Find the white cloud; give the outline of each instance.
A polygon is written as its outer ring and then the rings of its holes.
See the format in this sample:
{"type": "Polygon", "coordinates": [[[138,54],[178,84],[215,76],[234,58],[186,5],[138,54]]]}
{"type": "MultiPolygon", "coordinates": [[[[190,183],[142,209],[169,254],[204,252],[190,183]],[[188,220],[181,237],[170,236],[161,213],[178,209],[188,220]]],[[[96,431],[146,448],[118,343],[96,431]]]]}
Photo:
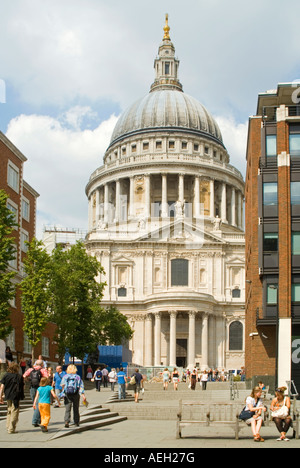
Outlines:
{"type": "Polygon", "coordinates": [[[32,115],[21,115],[11,121],[6,135],[23,153],[28,158],[24,170],[24,179],[41,194],[38,200],[37,236],[41,237],[43,225],[55,224],[67,227],[87,229],[88,214],[87,201],[85,193],[85,187],[92,172],[98,167],[102,165],[102,157],[109,143],[112,131],[116,123],[117,117],[113,115],[93,130],[81,130],[79,124],[80,119],[89,114],[93,114],[90,108],[73,108],[57,119],[48,116],[32,115]]]}
{"type": "Polygon", "coordinates": [[[242,174],[245,179],[246,163],[246,151],[248,128],[248,122],[244,123],[240,123],[236,122],[234,118],[230,117],[219,116],[215,118],[220,128],[222,135],[224,144],[230,156],[230,164],[237,168],[242,174]]]}

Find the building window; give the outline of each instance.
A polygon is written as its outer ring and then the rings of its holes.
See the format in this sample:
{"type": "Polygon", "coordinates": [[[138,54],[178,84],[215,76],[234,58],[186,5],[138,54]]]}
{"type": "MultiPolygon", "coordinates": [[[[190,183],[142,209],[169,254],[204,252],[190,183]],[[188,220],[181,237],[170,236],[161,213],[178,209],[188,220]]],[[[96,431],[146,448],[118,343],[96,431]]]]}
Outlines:
{"type": "Polygon", "coordinates": [[[28,201],[23,199],[22,202],[22,215],[23,219],[24,219],[29,222],[30,220],[30,205],[28,201]]]}
{"type": "Polygon", "coordinates": [[[276,205],[278,204],[278,192],[277,194],[278,189],[277,182],[273,183],[274,182],[267,182],[263,183],[263,203],[265,206],[276,205]]]}
{"type": "Polygon", "coordinates": [[[296,181],[298,182],[291,182],[291,205],[300,205],[300,182],[296,181]]]}
{"type": "Polygon", "coordinates": [[[276,284],[267,284],[267,305],[277,305],[278,291],[278,285],[276,284]]]}
{"type": "Polygon", "coordinates": [[[295,283],[293,284],[292,285],[292,302],[296,302],[300,303],[300,284],[295,283]]]}
{"type": "Polygon", "coordinates": [[[149,150],[149,142],[143,142],[143,150],[149,150]]]}
{"type": "Polygon", "coordinates": [[[232,322],[229,328],[229,350],[232,351],[242,350],[243,348],[243,326],[241,322],[237,321],[233,322],[232,322]]]}
{"type": "Polygon", "coordinates": [[[171,261],[171,286],[188,286],[188,268],[189,264],[188,260],[184,259],[175,259],[171,261]]]}
{"type": "Polygon", "coordinates": [[[276,157],[277,155],[277,136],[275,135],[267,135],[266,138],[266,156],[269,157],[276,157]]]}
{"type": "Polygon", "coordinates": [[[278,250],[278,233],[264,233],[264,239],[263,250],[266,252],[277,252],[278,250]]]}
{"type": "Polygon", "coordinates": [[[186,150],[187,148],[187,142],[182,142],[182,150],[186,150]]]}
{"type": "Polygon", "coordinates": [[[42,354],[43,356],[47,356],[47,358],[50,354],[49,353],[49,339],[46,337],[42,337],[42,354]]]}
{"type": "Polygon", "coordinates": [[[300,255],[300,232],[292,232],[292,255],[300,255]]]}
{"type": "Polygon", "coordinates": [[[236,288],[232,290],[232,298],[240,298],[241,296],[241,290],[238,288],[236,288]]]}
{"type": "Polygon", "coordinates": [[[17,169],[15,168],[9,163],[8,168],[8,185],[12,188],[17,192],[19,192],[19,173],[17,169]]]}
{"type": "Polygon", "coordinates": [[[174,149],[175,147],[175,142],[173,141],[169,141],[169,149],[174,149]]]}
{"type": "Polygon", "coordinates": [[[194,151],[198,152],[199,150],[199,144],[194,144],[194,151]]]}
{"type": "Polygon", "coordinates": [[[124,287],[120,287],[122,288],[118,288],[118,297],[126,297],[127,295],[127,289],[124,287]]]}
{"type": "Polygon", "coordinates": [[[9,200],[7,203],[7,207],[12,213],[14,217],[15,223],[15,229],[19,228],[18,227],[18,209],[17,205],[12,205],[12,204],[9,200]]]}
{"type": "Polygon", "coordinates": [[[291,133],[289,136],[289,150],[291,157],[296,156],[300,156],[300,133],[291,133]]]}
{"type": "Polygon", "coordinates": [[[162,141],[156,141],[156,149],[162,149],[162,141]]]}
{"type": "Polygon", "coordinates": [[[165,74],[168,75],[170,74],[170,64],[171,63],[167,62],[165,64],[165,74]]]}
{"type": "Polygon", "coordinates": [[[27,242],[29,242],[29,234],[27,232],[23,231],[22,233],[21,231],[21,248],[23,252],[27,252],[28,250],[28,246],[27,242]]]}

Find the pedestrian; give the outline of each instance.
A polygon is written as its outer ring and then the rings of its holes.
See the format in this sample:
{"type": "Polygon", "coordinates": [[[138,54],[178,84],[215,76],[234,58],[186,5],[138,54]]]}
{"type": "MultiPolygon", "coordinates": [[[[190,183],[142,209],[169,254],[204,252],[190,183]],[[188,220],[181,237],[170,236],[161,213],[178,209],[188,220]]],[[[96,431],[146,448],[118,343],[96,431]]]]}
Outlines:
{"type": "Polygon", "coordinates": [[[16,433],[16,427],[18,422],[19,416],[19,410],[20,400],[24,399],[24,381],[22,377],[19,373],[20,369],[19,365],[15,363],[11,363],[8,367],[7,371],[0,382],[0,405],[4,405],[3,396],[4,393],[7,403],[7,413],[6,426],[8,434],[12,434],[16,433]]]}
{"type": "Polygon", "coordinates": [[[250,396],[247,397],[246,401],[246,405],[239,416],[239,418],[245,421],[249,425],[251,425],[251,429],[254,437],[254,442],[264,442],[264,440],[259,433],[263,422],[262,413],[266,411],[266,409],[261,399],[262,391],[260,387],[254,387],[250,396]]]}
{"type": "Polygon", "coordinates": [[[26,362],[24,357],[22,354],[20,361],[20,363],[19,363],[21,370],[23,376],[26,370],[26,362]]]}
{"type": "Polygon", "coordinates": [[[123,367],[120,367],[120,369],[118,373],[117,372],[118,391],[119,400],[121,399],[125,399],[126,397],[126,375],[123,369],[123,367]]]}
{"type": "Polygon", "coordinates": [[[276,440],[281,441],[289,441],[289,439],[285,436],[292,424],[292,419],[290,415],[290,411],[291,403],[290,398],[284,395],[284,394],[287,389],[286,387],[280,387],[275,390],[275,398],[272,400],[270,408],[272,419],[275,423],[276,427],[280,434],[280,437],[276,440]]]}
{"type": "Polygon", "coordinates": [[[90,365],[89,365],[87,369],[86,379],[90,381],[91,381],[91,380],[93,377],[93,371],[90,365]]]}
{"type": "MultiPolygon", "coordinates": [[[[32,368],[27,369],[23,376],[25,382],[28,381],[30,382],[30,395],[33,403],[34,402],[37,389],[40,385],[40,381],[42,377],[48,378],[48,373],[47,369],[43,367],[43,360],[37,360],[32,368]]],[[[39,427],[41,420],[39,410],[37,404],[33,414],[32,423],[33,427],[39,427]]]]}
{"type": "Polygon", "coordinates": [[[190,386],[191,390],[195,390],[196,386],[197,379],[198,377],[197,370],[195,369],[194,368],[190,375],[190,386]]]}
{"type": "Polygon", "coordinates": [[[77,373],[77,369],[75,365],[72,364],[68,366],[66,373],[63,377],[61,382],[62,392],[63,397],[64,395],[65,413],[64,421],[65,423],[65,427],[68,428],[70,423],[71,417],[71,411],[73,406],[73,410],[74,424],[78,427],[80,422],[79,409],[80,401],[80,397],[82,394],[83,402],[86,403],[86,398],[84,392],[84,386],[83,382],[81,378],[77,373]]]}
{"type": "Polygon", "coordinates": [[[116,382],[117,382],[117,376],[115,368],[112,368],[109,374],[108,375],[108,379],[111,385],[111,391],[114,391],[114,387],[116,382]]]}
{"type": "MultiPolygon", "coordinates": [[[[61,382],[64,375],[66,375],[66,372],[62,370],[64,369],[60,365],[56,367],[56,373],[54,374],[53,381],[53,385],[56,396],[59,398],[62,391],[61,382]]],[[[54,405],[54,407],[58,407],[59,406],[56,402],[54,405]]]]}
{"type": "Polygon", "coordinates": [[[50,421],[51,395],[57,402],[58,406],[60,406],[59,398],[55,393],[53,389],[52,385],[50,385],[49,378],[42,377],[40,382],[40,386],[37,390],[33,406],[35,410],[38,402],[40,415],[41,415],[41,422],[40,426],[43,432],[48,432],[48,426],[50,421]]]}
{"type": "Polygon", "coordinates": [[[6,349],[5,353],[6,361],[8,365],[12,362],[13,362],[13,355],[9,346],[7,346],[6,349]]]}
{"type": "Polygon", "coordinates": [[[206,370],[204,370],[203,375],[202,373],[201,380],[202,390],[206,390],[207,386],[208,376],[208,374],[206,370]]]}
{"type": "Polygon", "coordinates": [[[105,366],[102,370],[102,377],[103,387],[106,388],[108,387],[108,375],[109,373],[106,367],[105,366]]]}
{"type": "Polygon", "coordinates": [[[96,388],[96,391],[100,392],[101,388],[102,376],[102,372],[100,367],[98,367],[94,374],[94,380],[96,388]]]}
{"type": "Polygon", "coordinates": [[[141,385],[143,381],[143,377],[138,368],[136,368],[134,373],[131,376],[131,380],[134,376],[135,383],[133,385],[134,395],[135,399],[135,403],[138,403],[138,399],[139,393],[141,389],[141,385]]]}
{"type": "Polygon", "coordinates": [[[177,392],[178,388],[179,378],[179,374],[176,367],[175,369],[174,367],[172,374],[172,379],[174,386],[174,390],[176,390],[177,392]]]}
{"type": "Polygon", "coordinates": [[[163,378],[163,386],[164,390],[167,390],[168,389],[168,385],[170,378],[170,373],[168,369],[169,368],[165,368],[162,374],[163,378]]]}

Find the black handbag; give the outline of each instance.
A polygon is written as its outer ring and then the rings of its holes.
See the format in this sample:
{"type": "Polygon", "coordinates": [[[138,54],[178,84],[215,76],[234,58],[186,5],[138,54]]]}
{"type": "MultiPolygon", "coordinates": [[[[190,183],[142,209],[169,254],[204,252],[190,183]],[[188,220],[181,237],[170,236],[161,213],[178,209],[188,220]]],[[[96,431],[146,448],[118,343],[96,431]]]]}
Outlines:
{"type": "MultiPolygon", "coordinates": [[[[239,420],[240,419],[245,421],[251,418],[255,415],[255,412],[248,410],[246,410],[246,405],[241,412],[239,416],[239,420]]],[[[254,406],[255,407],[257,406],[258,402],[259,401],[257,401],[254,406]]]]}

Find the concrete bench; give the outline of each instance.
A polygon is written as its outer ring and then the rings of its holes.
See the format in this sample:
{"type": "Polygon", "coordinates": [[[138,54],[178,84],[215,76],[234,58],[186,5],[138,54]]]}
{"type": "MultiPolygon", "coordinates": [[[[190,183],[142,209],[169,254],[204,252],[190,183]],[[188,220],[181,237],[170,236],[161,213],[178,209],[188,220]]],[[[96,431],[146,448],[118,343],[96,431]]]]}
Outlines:
{"type": "Polygon", "coordinates": [[[182,438],[182,428],[195,424],[206,426],[230,426],[234,431],[236,440],[239,440],[239,433],[242,427],[245,427],[245,423],[238,418],[241,411],[241,404],[225,403],[202,403],[194,401],[185,401],[179,400],[179,410],[177,415],[176,438],[182,438]]]}

